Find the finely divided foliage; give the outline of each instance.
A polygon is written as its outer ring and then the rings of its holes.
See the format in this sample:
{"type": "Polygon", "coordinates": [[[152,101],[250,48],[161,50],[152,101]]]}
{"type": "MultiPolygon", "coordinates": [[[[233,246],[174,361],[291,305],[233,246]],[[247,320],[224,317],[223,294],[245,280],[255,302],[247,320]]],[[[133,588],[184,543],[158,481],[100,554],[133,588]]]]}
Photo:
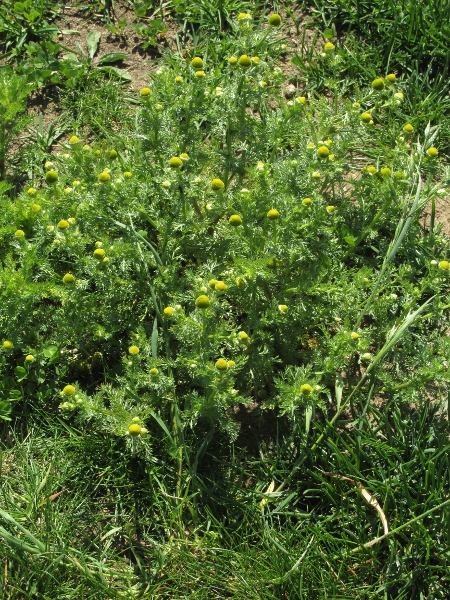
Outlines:
{"type": "MultiPolygon", "coordinates": [[[[28,127],[23,114],[28,81],[3,68],[0,92],[0,247],[1,417],[3,426],[0,534],[4,564],[0,585],[4,598],[447,598],[449,589],[448,450],[445,415],[449,381],[447,328],[449,272],[448,237],[436,217],[436,206],[447,193],[448,171],[442,158],[438,124],[425,125],[421,114],[409,114],[404,102],[411,82],[391,72],[375,73],[340,97],[342,50],[330,29],[307,61],[295,60],[309,86],[285,99],[283,19],[277,12],[261,18],[223,5],[220,32],[192,9],[197,28],[179,51],[166,51],[142,89],[122,92],[115,72],[98,70],[82,92],[99,96],[108,87],[122,97],[108,118],[127,107],[116,132],[96,123],[95,133],[79,122],[50,157],[39,144],[11,153],[13,136],[28,127]],[[314,77],[326,73],[329,93],[320,95],[314,77]]],[[[91,63],[99,48],[99,36],[89,35],[87,48],[91,63]]],[[[174,1],[173,11],[189,22],[190,8],[174,1]]]]}

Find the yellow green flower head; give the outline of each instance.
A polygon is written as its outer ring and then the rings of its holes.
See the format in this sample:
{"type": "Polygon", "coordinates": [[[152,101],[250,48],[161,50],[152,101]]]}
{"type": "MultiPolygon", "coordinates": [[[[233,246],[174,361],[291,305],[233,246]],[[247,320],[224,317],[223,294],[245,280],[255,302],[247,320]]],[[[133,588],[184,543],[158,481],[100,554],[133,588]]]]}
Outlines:
{"type": "Polygon", "coordinates": [[[57,227],[59,229],[67,229],[70,225],[70,224],[67,220],[63,219],[58,222],[57,227]]]}
{"type": "Polygon", "coordinates": [[[109,155],[108,155],[110,159],[116,159],[118,155],[117,151],[113,149],[111,151],[110,149],[109,155]]]}
{"type": "Polygon", "coordinates": [[[279,217],[280,216],[278,210],[274,209],[270,209],[267,214],[267,218],[270,220],[277,220],[279,217]]]}
{"type": "Polygon", "coordinates": [[[171,187],[171,182],[167,180],[166,180],[164,181],[163,181],[161,185],[162,185],[163,188],[168,189],[171,187]]]}
{"type": "Polygon", "coordinates": [[[134,423],[129,426],[128,431],[129,435],[133,437],[137,437],[141,432],[141,426],[136,423],[134,423]]]}
{"type": "Polygon", "coordinates": [[[68,219],[69,223],[74,224],[75,224],[76,220],[75,218],[71,217],[69,218],[68,219]]]}
{"type": "Polygon", "coordinates": [[[141,428],[140,433],[141,436],[143,436],[147,434],[148,432],[149,431],[145,428],[141,428]]]}
{"type": "Polygon", "coordinates": [[[296,98],[296,100],[299,104],[304,105],[305,105],[307,101],[306,97],[302,96],[300,96],[296,98]]]}
{"type": "Polygon", "coordinates": [[[100,241],[96,241],[95,244],[96,247],[98,248],[102,246],[102,242],[100,241]]]}
{"type": "Polygon", "coordinates": [[[174,310],[172,307],[165,307],[163,311],[164,315],[168,318],[170,318],[173,316],[174,310]]]}
{"type": "Polygon", "coordinates": [[[284,304],[280,304],[279,306],[278,304],[278,308],[281,313],[286,313],[288,309],[288,306],[284,304]]]}
{"type": "Polygon", "coordinates": [[[72,385],[66,385],[63,389],[62,391],[63,395],[70,396],[75,394],[75,387],[72,385]]]}
{"type": "Polygon", "coordinates": [[[195,69],[199,69],[199,70],[203,68],[203,59],[200,57],[194,57],[191,61],[191,66],[195,69]]]}
{"type": "Polygon", "coordinates": [[[396,92],[395,94],[394,92],[394,97],[397,101],[398,105],[399,104],[402,102],[404,98],[404,94],[401,92],[396,92]]]}
{"type": "Polygon", "coordinates": [[[75,277],[70,273],[66,273],[63,277],[63,282],[66,283],[72,283],[75,281],[75,277]]]}
{"type": "Polygon", "coordinates": [[[320,179],[321,175],[320,172],[316,171],[315,170],[312,174],[312,178],[315,179],[320,179]]]}
{"type": "Polygon", "coordinates": [[[331,205],[330,205],[326,207],[327,212],[330,214],[332,214],[335,210],[335,206],[331,205]]]}
{"type": "Polygon", "coordinates": [[[386,75],[386,80],[390,83],[395,83],[396,79],[396,75],[393,73],[389,73],[391,74],[386,75]]]}
{"type": "Polygon", "coordinates": [[[372,119],[372,115],[370,114],[371,113],[365,112],[361,114],[361,119],[363,123],[369,123],[372,119]]]}
{"type": "Polygon", "coordinates": [[[276,258],[271,258],[267,263],[267,267],[273,270],[276,270],[280,265],[281,264],[279,259],[275,257],[276,258]]]}
{"type": "Polygon", "coordinates": [[[385,83],[383,79],[381,78],[376,78],[372,83],[372,88],[376,91],[380,91],[384,89],[385,85],[385,83]]]}
{"type": "Polygon", "coordinates": [[[188,154],[187,153],[183,153],[180,155],[180,159],[184,162],[188,162],[189,160],[190,159],[188,154]]]}
{"type": "Polygon", "coordinates": [[[279,14],[275,13],[274,13],[270,15],[268,19],[269,24],[274,27],[279,27],[281,24],[281,17],[279,14]]]}
{"type": "Polygon", "coordinates": [[[403,130],[406,133],[412,133],[414,131],[414,127],[410,124],[408,123],[404,125],[403,130]]]}
{"type": "Polygon", "coordinates": [[[131,346],[130,346],[128,350],[129,354],[134,355],[135,355],[139,354],[140,350],[138,346],[133,345],[131,346]]]}
{"type": "Polygon", "coordinates": [[[216,361],[215,366],[218,370],[222,371],[227,369],[228,367],[227,361],[223,359],[220,359],[216,361]]]}
{"type": "Polygon", "coordinates": [[[229,219],[229,224],[236,227],[241,225],[242,223],[242,219],[240,215],[234,214],[236,215],[231,215],[229,219]]]}
{"type": "Polygon", "coordinates": [[[249,13],[239,13],[238,16],[238,20],[242,21],[243,20],[251,20],[252,18],[251,14],[249,13]]]}
{"type": "Polygon", "coordinates": [[[357,332],[353,332],[351,333],[351,337],[354,341],[355,340],[359,339],[360,336],[359,335],[357,332]]]}
{"type": "Polygon", "coordinates": [[[86,152],[90,151],[91,149],[89,145],[88,144],[84,144],[86,145],[83,145],[82,149],[86,152]]]}
{"type": "Polygon", "coordinates": [[[217,283],[215,285],[215,290],[218,292],[225,292],[227,288],[227,285],[222,281],[217,281],[217,283]]]}
{"type": "Polygon", "coordinates": [[[79,138],[75,135],[73,135],[69,140],[69,144],[76,144],[80,142],[79,138]]]}
{"type": "Polygon", "coordinates": [[[238,61],[239,66],[244,67],[242,68],[247,68],[251,67],[252,62],[251,58],[247,55],[243,54],[245,55],[241,55],[238,61]]]}
{"type": "Polygon", "coordinates": [[[359,102],[355,102],[351,105],[355,108],[359,108],[360,107],[360,103],[359,102]]]}
{"type": "Polygon", "coordinates": [[[233,56],[228,59],[229,64],[233,66],[237,64],[238,60],[238,58],[234,56],[233,56]]]}
{"type": "Polygon", "coordinates": [[[176,77],[175,78],[175,83],[179,84],[183,82],[183,77],[179,76],[178,76],[176,77]]]}
{"type": "Polygon", "coordinates": [[[151,368],[149,372],[150,374],[150,375],[154,376],[158,375],[159,372],[157,368],[152,368],[152,370],[151,368]]]}
{"type": "Polygon", "coordinates": [[[444,260],[439,262],[439,267],[444,270],[449,270],[450,268],[450,263],[448,261],[444,260]]]}
{"type": "Polygon", "coordinates": [[[432,158],[437,158],[439,153],[438,149],[434,147],[430,147],[427,151],[427,155],[432,158]]]}
{"type": "Polygon", "coordinates": [[[397,171],[395,172],[394,173],[394,178],[401,180],[406,178],[406,174],[402,171],[397,171]]]}
{"type": "Polygon", "coordinates": [[[387,178],[391,176],[391,169],[387,167],[383,167],[385,168],[380,169],[379,173],[382,177],[387,178]]]}
{"type": "Polygon", "coordinates": [[[107,182],[110,180],[110,176],[108,172],[104,171],[98,175],[98,180],[103,183],[106,182],[107,182]]]}
{"type": "Polygon", "coordinates": [[[12,349],[13,347],[13,345],[11,341],[7,340],[6,339],[3,343],[3,348],[6,349],[12,349]]]}
{"type": "Polygon", "coordinates": [[[127,171],[123,173],[124,178],[128,179],[132,177],[132,173],[131,171],[127,171]]]}
{"type": "Polygon", "coordinates": [[[304,395],[309,395],[312,391],[312,387],[308,384],[303,384],[300,388],[301,393],[304,395]]]}
{"type": "Polygon", "coordinates": [[[56,182],[58,179],[58,175],[56,171],[54,170],[49,170],[45,175],[45,179],[47,183],[51,184],[56,182]]]}
{"type": "Polygon", "coordinates": [[[204,77],[205,76],[205,72],[203,70],[199,70],[195,72],[195,77],[200,78],[204,77]]]}
{"type": "Polygon", "coordinates": [[[53,231],[54,227],[55,226],[49,225],[47,225],[46,228],[47,231],[53,231]]]}
{"type": "Polygon", "coordinates": [[[312,199],[310,198],[304,198],[302,201],[302,205],[307,206],[308,206],[312,204],[312,199]]]}
{"type": "Polygon", "coordinates": [[[183,164],[183,161],[178,157],[173,157],[169,159],[169,167],[175,169],[181,168],[183,164]]]}
{"type": "Polygon", "coordinates": [[[329,42],[327,42],[324,46],[324,48],[323,49],[326,54],[330,54],[334,52],[335,46],[333,43],[329,42]]]}
{"type": "Polygon", "coordinates": [[[140,96],[143,97],[147,97],[151,95],[151,89],[147,87],[143,87],[140,91],[140,96]]]}
{"type": "Polygon", "coordinates": [[[16,230],[14,235],[17,237],[24,237],[25,235],[24,231],[20,229],[16,230]]]}
{"type": "Polygon", "coordinates": [[[260,58],[258,56],[254,56],[252,57],[251,58],[252,64],[257,65],[260,63],[260,58]]]}
{"type": "Polygon", "coordinates": [[[93,256],[98,260],[103,260],[103,259],[105,256],[105,250],[104,250],[101,248],[96,248],[93,252],[93,256]]]}
{"type": "Polygon", "coordinates": [[[215,279],[211,279],[209,282],[210,289],[211,288],[215,288],[215,286],[218,282],[219,281],[215,279]]]}
{"type": "Polygon", "coordinates": [[[370,361],[372,358],[372,354],[368,352],[362,355],[362,359],[365,361],[370,361]]]}
{"type": "Polygon", "coordinates": [[[204,309],[208,308],[210,304],[210,299],[205,295],[201,295],[196,299],[195,303],[197,308],[204,309]]]}
{"type": "Polygon", "coordinates": [[[330,153],[328,147],[326,146],[320,146],[317,151],[318,156],[321,158],[326,158],[328,157],[330,153]]]}
{"type": "Polygon", "coordinates": [[[216,179],[213,179],[210,185],[211,189],[214,191],[218,192],[223,190],[225,186],[224,182],[220,179],[218,178],[214,178],[216,179]]]}
{"type": "Polygon", "coordinates": [[[236,364],[234,360],[230,360],[228,361],[227,362],[227,367],[230,368],[234,367],[236,364]]]}
{"type": "Polygon", "coordinates": [[[36,193],[36,189],[32,187],[30,187],[27,191],[28,194],[30,195],[34,195],[36,193]]]}
{"type": "Polygon", "coordinates": [[[377,171],[376,167],[372,165],[365,168],[366,172],[372,175],[374,175],[377,171]]]}
{"type": "Polygon", "coordinates": [[[247,341],[249,336],[248,335],[245,331],[240,331],[238,335],[239,339],[244,342],[247,341]]]}
{"type": "Polygon", "coordinates": [[[25,361],[29,363],[33,362],[35,359],[36,358],[32,355],[30,354],[26,356],[25,357],[25,361]]]}

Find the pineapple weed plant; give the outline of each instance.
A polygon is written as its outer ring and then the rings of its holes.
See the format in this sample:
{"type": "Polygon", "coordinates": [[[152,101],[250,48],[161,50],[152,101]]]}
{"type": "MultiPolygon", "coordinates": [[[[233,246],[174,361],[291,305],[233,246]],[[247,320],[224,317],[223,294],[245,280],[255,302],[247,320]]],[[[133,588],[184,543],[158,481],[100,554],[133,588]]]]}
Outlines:
{"type": "MultiPolygon", "coordinates": [[[[4,484],[1,535],[12,552],[5,560],[13,571],[1,580],[6,594],[11,579],[26,599],[49,593],[40,570],[65,581],[62,597],[209,597],[295,598],[318,597],[448,597],[448,502],[448,439],[441,425],[448,386],[447,295],[450,269],[447,239],[435,217],[437,197],[445,196],[447,173],[439,155],[439,129],[414,127],[420,116],[404,113],[402,101],[409,82],[388,72],[342,98],[303,94],[284,101],[279,59],[284,50],[280,16],[272,14],[262,26],[241,12],[225,44],[192,48],[184,55],[167,53],[138,96],[134,125],[104,140],[86,140],[76,131],[59,154],[51,156],[19,194],[1,196],[1,409],[6,429],[14,425],[17,461],[35,463],[36,452],[50,460],[49,471],[23,476],[21,500],[11,483],[4,484]],[[94,511],[99,501],[109,515],[107,527],[99,516],[76,536],[81,544],[62,539],[56,522],[82,517],[76,498],[55,500],[50,494],[73,485],[74,478],[92,491],[81,501],[94,511]],[[357,490],[373,492],[389,523],[388,540],[365,544],[386,533],[379,515],[357,490]],[[261,430],[256,453],[239,428],[250,408],[250,418],[261,430]],[[28,425],[46,429],[53,458],[43,442],[20,442],[28,425]],[[204,574],[197,596],[181,590],[199,566],[204,574]],[[234,579],[228,561],[246,577],[234,579]],[[49,475],[55,459],[63,465],[49,475]]],[[[315,58],[339,77],[335,45],[328,40],[315,58]]]]}

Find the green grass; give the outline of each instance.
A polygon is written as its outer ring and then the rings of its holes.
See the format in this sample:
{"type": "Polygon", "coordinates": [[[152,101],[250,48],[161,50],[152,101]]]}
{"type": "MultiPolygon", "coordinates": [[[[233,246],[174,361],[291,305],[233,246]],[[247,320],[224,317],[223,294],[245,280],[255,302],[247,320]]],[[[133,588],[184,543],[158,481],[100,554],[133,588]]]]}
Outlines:
{"type": "MultiPolygon", "coordinates": [[[[73,87],[59,77],[50,88],[61,116],[57,126],[32,130],[24,148],[11,143],[11,131],[26,135],[25,107],[11,101],[10,91],[19,80],[5,69],[1,96],[5,157],[0,193],[0,342],[0,479],[0,596],[6,600],[145,598],[166,599],[448,598],[450,588],[448,388],[448,232],[436,221],[436,205],[447,196],[449,173],[445,157],[448,110],[444,80],[433,79],[437,50],[428,65],[418,63],[376,92],[371,81],[392,71],[398,47],[386,63],[381,45],[369,43],[370,15],[388,28],[388,5],[356,16],[351,4],[323,7],[324,26],[353,24],[344,41],[332,36],[335,49],[324,57],[318,47],[293,58],[301,88],[291,100],[283,99],[283,30],[266,27],[266,17],[236,18],[250,6],[231,3],[187,5],[174,2],[144,14],[178,18],[182,29],[151,75],[151,95],[133,94],[115,77],[88,64],[73,87]],[[246,68],[228,60],[243,55],[260,58],[246,68]],[[190,60],[202,56],[204,77],[197,77],[190,60]],[[52,138],[60,140],[61,151],[50,154],[52,138]],[[424,209],[431,213],[431,226],[424,227],[424,209]],[[369,112],[373,123],[363,123],[362,113],[369,112]]],[[[421,47],[414,27],[404,56],[421,47]]],[[[34,67],[26,62],[19,69],[24,78],[34,67]]]]}

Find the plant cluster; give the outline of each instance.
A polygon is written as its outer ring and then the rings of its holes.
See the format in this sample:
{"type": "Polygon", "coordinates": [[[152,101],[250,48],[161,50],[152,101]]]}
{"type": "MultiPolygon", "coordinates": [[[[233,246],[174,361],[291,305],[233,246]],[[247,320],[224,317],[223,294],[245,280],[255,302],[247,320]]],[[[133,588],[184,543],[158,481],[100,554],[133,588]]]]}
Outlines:
{"type": "MultiPolygon", "coordinates": [[[[203,597],[328,597],[324,589],[346,594],[357,570],[359,597],[410,597],[415,591],[444,599],[448,583],[448,552],[432,552],[434,542],[445,548],[449,442],[439,420],[449,384],[447,319],[450,266],[448,237],[436,219],[436,202],[447,194],[449,172],[442,157],[439,128],[428,125],[403,102],[411,82],[390,72],[377,73],[344,97],[339,96],[339,57],[331,34],[314,61],[333,75],[333,96],[300,90],[287,101],[283,95],[281,16],[272,13],[259,25],[248,11],[230,17],[231,34],[221,42],[167,54],[134,99],[135,119],[125,119],[120,135],[86,136],[81,127],[66,137],[60,153],[47,157],[17,195],[0,188],[0,320],[1,418],[19,431],[31,422],[55,426],[54,451],[60,468],[23,476],[19,506],[13,508],[14,486],[4,485],[5,511],[0,511],[0,535],[15,554],[26,598],[43,594],[42,564],[55,580],[64,579],[69,599],[80,593],[84,576],[94,597],[167,597],[165,584],[179,590],[200,562],[208,590],[203,597]],[[91,491],[89,511],[100,501],[104,513],[82,538],[86,555],[75,548],[78,492],[63,500],[74,477],[91,491]],[[245,437],[247,415],[264,432],[254,453],[245,437]],[[236,583],[226,564],[239,559],[239,545],[249,577],[236,583]],[[128,551],[137,574],[117,566],[128,551]],[[70,541],[55,533],[58,518],[71,533],[70,541]],[[383,543],[391,543],[392,555],[381,569],[383,543]],[[354,562],[362,551],[370,552],[369,563],[354,562]],[[214,581],[215,564],[223,565],[223,574],[214,581]],[[53,505],[54,489],[61,493],[61,504],[53,505]],[[414,544],[401,538],[409,527],[414,544]],[[294,565],[290,548],[301,557],[294,565]]],[[[4,157],[12,136],[23,126],[18,118],[25,96],[7,95],[23,81],[7,74],[3,88],[4,157]]],[[[17,444],[17,462],[25,469],[35,451],[47,456],[39,440],[17,444]]],[[[72,58],[94,68],[100,35],[88,36],[88,54],[72,58]]]]}

